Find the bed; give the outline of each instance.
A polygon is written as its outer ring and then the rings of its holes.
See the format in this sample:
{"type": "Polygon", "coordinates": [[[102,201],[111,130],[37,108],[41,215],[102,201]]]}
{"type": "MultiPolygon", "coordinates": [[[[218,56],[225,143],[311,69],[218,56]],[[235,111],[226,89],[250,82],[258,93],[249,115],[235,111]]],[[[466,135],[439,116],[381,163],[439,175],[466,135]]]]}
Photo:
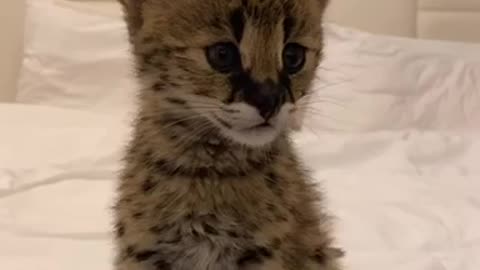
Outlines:
{"type": "MultiPolygon", "coordinates": [[[[347,270],[480,270],[480,111],[480,43],[480,31],[480,6],[477,0],[332,0],[325,25],[327,42],[325,60],[318,72],[310,107],[302,117],[302,129],[294,133],[294,141],[302,158],[326,194],[326,200],[334,218],[336,235],[339,243],[347,252],[344,262],[347,270]]],[[[118,5],[111,1],[33,0],[22,1],[10,0],[0,12],[0,30],[8,26],[11,42],[1,42],[0,92],[0,269],[19,270],[111,270],[112,253],[110,208],[114,197],[113,190],[123,148],[130,134],[129,124],[135,108],[131,101],[136,86],[128,67],[129,58],[118,5]],[[75,32],[76,38],[60,39],[75,32]],[[28,5],[28,18],[22,17],[28,5]],[[109,73],[99,73],[99,69],[108,69],[109,73]],[[113,81],[110,73],[121,79],[113,81]]]]}

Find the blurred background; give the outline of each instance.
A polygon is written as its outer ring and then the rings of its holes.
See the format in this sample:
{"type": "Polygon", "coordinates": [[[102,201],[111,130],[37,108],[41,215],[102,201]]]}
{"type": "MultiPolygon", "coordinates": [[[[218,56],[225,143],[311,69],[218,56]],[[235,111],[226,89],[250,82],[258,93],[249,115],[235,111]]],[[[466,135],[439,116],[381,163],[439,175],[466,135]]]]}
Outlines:
{"type": "MultiPolygon", "coordinates": [[[[340,246],[346,250],[345,270],[480,270],[480,0],[332,0],[325,19],[325,57],[317,71],[309,100],[297,106],[302,113],[298,119],[301,129],[291,135],[301,158],[311,171],[312,178],[325,192],[325,200],[334,217],[335,233],[340,246]]],[[[130,126],[136,92],[140,89],[134,77],[125,28],[119,4],[114,0],[1,0],[0,11],[0,270],[112,270],[112,203],[124,148],[130,137],[130,126]]]]}
{"type": "MultiPolygon", "coordinates": [[[[480,42],[480,1],[476,0],[331,0],[327,20],[344,26],[348,26],[378,34],[382,34],[414,38],[446,40],[468,42],[480,42]]],[[[2,34],[0,46],[0,92],[0,98],[12,99],[14,95],[13,89],[20,64],[20,56],[22,51],[25,8],[25,0],[3,0],[0,12],[0,30],[2,34]]],[[[117,5],[114,0],[65,0],[63,4],[83,5],[87,8],[91,8],[92,12],[98,12],[102,10],[106,12],[117,12],[111,7],[117,5]]]]}

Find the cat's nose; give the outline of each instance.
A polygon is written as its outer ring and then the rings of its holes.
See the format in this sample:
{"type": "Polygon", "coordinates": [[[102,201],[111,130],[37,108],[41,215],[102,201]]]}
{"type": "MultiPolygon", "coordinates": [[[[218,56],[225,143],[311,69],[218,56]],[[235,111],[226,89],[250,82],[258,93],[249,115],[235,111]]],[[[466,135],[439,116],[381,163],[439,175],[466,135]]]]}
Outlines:
{"type": "Polygon", "coordinates": [[[249,91],[249,95],[245,96],[246,101],[251,105],[257,108],[260,115],[267,121],[272,117],[278,113],[281,107],[285,103],[286,93],[287,91],[280,85],[275,83],[271,80],[266,80],[265,82],[258,84],[258,88],[253,91],[249,91]]]}

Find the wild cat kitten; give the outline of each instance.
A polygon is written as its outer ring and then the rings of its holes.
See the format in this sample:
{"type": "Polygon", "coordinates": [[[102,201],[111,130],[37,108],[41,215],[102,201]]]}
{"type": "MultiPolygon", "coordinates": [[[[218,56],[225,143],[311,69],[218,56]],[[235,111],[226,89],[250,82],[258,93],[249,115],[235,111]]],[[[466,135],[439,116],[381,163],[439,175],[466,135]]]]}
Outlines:
{"type": "Polygon", "coordinates": [[[322,53],[321,19],[327,0],[121,0],[124,7],[139,79],[143,86],[139,94],[140,107],[132,140],[127,152],[115,209],[117,256],[115,266],[116,270],[234,270],[238,269],[287,270],[311,269],[338,270],[339,252],[332,247],[332,238],[328,226],[328,217],[319,206],[321,199],[295,154],[288,136],[288,121],[296,112],[296,102],[307,94],[322,53]]]}

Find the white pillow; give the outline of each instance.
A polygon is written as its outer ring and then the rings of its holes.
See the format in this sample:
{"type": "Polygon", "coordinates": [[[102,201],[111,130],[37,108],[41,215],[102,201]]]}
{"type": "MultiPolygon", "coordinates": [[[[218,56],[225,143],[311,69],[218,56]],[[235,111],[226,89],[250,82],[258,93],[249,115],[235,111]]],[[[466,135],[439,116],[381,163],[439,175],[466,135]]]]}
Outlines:
{"type": "Polygon", "coordinates": [[[448,42],[420,40],[375,35],[334,25],[326,25],[326,37],[325,59],[318,71],[317,79],[314,85],[314,94],[308,102],[305,124],[309,128],[346,131],[398,129],[411,128],[432,129],[477,128],[480,121],[480,45],[448,42]]]}
{"type": "Polygon", "coordinates": [[[0,104],[0,187],[0,223],[3,229],[14,228],[15,232],[25,235],[45,235],[54,236],[107,232],[110,227],[109,221],[106,217],[111,205],[112,193],[121,163],[122,152],[130,137],[130,129],[123,118],[117,118],[105,114],[45,106],[17,104],[0,104]]]}
{"type": "Polygon", "coordinates": [[[68,1],[58,0],[27,0],[26,32],[25,37],[25,54],[19,80],[19,88],[16,100],[23,103],[75,108],[106,112],[131,110],[135,92],[138,88],[132,72],[133,65],[131,59],[125,26],[122,18],[120,5],[116,1],[95,3],[91,2],[72,3],[68,1]]]}
{"type": "MultiPolygon", "coordinates": [[[[449,127],[474,125],[480,116],[478,101],[480,69],[480,46],[438,41],[423,41],[374,35],[330,24],[326,26],[326,59],[318,71],[318,79],[315,83],[316,95],[309,100],[307,112],[324,115],[321,128],[349,130],[356,129],[386,129],[412,127],[449,127]]],[[[103,111],[131,111],[135,93],[138,87],[131,71],[133,65],[128,48],[127,36],[119,5],[114,2],[75,2],[60,0],[27,0],[28,10],[26,29],[25,57],[19,83],[19,92],[17,98],[19,102],[103,111]]]]}

